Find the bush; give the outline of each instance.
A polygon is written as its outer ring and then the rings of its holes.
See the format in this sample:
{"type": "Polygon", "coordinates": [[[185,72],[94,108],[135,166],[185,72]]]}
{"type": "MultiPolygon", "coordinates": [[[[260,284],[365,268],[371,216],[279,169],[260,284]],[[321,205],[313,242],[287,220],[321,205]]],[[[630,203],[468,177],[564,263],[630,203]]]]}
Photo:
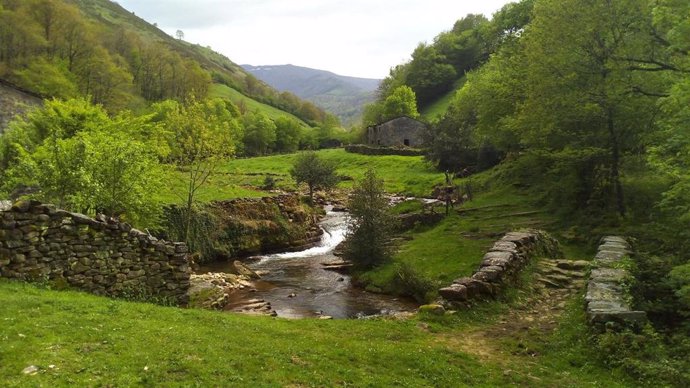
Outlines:
{"type": "Polygon", "coordinates": [[[365,174],[364,178],[355,185],[348,207],[350,211],[351,219],[347,234],[344,252],[344,256],[351,261],[360,269],[368,269],[378,265],[389,259],[391,255],[391,241],[394,219],[389,210],[389,203],[383,188],[383,181],[379,179],[374,171],[370,169],[365,174]]]}
{"type": "Polygon", "coordinates": [[[618,332],[608,332],[596,337],[596,347],[604,363],[611,367],[621,369],[638,380],[642,384],[652,386],[690,386],[690,376],[686,371],[687,365],[683,365],[682,358],[676,359],[669,357],[668,349],[651,326],[646,326],[640,334],[630,331],[618,332]]]}
{"type": "Polygon", "coordinates": [[[397,263],[395,266],[395,272],[394,285],[399,294],[410,296],[420,303],[427,303],[434,299],[438,288],[438,284],[416,270],[409,263],[397,263]]]}

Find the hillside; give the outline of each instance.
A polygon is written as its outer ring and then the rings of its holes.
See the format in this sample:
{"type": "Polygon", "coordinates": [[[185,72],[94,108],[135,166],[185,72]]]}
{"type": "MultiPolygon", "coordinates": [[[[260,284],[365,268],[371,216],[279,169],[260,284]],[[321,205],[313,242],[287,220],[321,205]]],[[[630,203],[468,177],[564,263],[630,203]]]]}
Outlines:
{"type": "Polygon", "coordinates": [[[0,78],[31,92],[47,97],[67,99],[82,96],[90,96],[91,102],[103,105],[109,112],[115,113],[125,109],[141,111],[151,103],[168,99],[183,100],[192,95],[198,98],[206,97],[212,84],[223,84],[252,100],[287,112],[311,123],[317,124],[327,119],[328,115],[314,105],[295,96],[279,92],[249,74],[225,56],[205,47],[174,38],[114,2],[107,0],[51,0],[38,2],[2,2],[0,12],[3,22],[0,32],[3,44],[0,56],[0,78]]]}
{"type": "Polygon", "coordinates": [[[339,117],[344,124],[351,124],[360,118],[364,105],[375,100],[375,93],[381,80],[343,76],[327,71],[289,65],[267,65],[263,66],[241,65],[245,70],[280,91],[287,91],[312,102],[318,106],[339,117]]]}
{"type": "Polygon", "coordinates": [[[0,134],[2,134],[9,123],[16,115],[25,113],[33,107],[40,105],[42,100],[39,96],[27,91],[21,90],[12,85],[0,80],[0,134]]]}

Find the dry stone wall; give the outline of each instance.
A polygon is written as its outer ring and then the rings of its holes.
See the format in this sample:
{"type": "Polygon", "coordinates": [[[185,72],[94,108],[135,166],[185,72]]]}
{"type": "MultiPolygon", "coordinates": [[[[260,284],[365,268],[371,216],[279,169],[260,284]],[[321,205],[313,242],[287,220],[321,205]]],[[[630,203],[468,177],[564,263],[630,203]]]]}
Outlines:
{"type": "Polygon", "coordinates": [[[618,236],[605,236],[602,240],[594,260],[588,284],[587,292],[585,297],[587,313],[590,323],[596,326],[636,326],[646,322],[646,313],[642,311],[634,311],[631,307],[631,297],[629,287],[632,283],[632,276],[623,264],[625,257],[629,257],[633,252],[627,240],[618,236]]]}
{"type": "Polygon", "coordinates": [[[8,208],[0,209],[0,277],[28,280],[63,280],[72,287],[101,295],[151,297],[172,300],[180,304],[186,304],[191,274],[186,245],[159,240],[126,224],[102,216],[93,219],[86,216],[57,209],[53,206],[34,201],[20,201],[8,208]]]}
{"type": "Polygon", "coordinates": [[[478,270],[470,277],[465,277],[454,280],[450,286],[440,289],[439,294],[446,302],[455,303],[496,296],[501,289],[515,279],[516,275],[535,257],[560,258],[564,257],[557,241],[544,232],[537,230],[527,230],[525,231],[508,233],[494,244],[490,250],[485,254],[478,270]]]}

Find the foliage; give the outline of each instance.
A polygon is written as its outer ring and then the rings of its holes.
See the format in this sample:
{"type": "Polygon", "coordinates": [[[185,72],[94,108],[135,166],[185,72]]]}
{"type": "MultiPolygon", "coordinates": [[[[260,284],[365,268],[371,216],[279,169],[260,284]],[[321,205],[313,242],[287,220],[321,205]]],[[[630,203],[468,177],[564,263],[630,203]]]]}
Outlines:
{"type": "Polygon", "coordinates": [[[216,241],[221,225],[220,221],[213,213],[202,207],[194,206],[189,211],[186,207],[173,206],[169,206],[164,209],[163,221],[161,226],[163,236],[170,241],[186,241],[190,252],[197,255],[194,262],[201,263],[211,261],[214,257],[215,252],[214,241],[216,241]],[[187,223],[190,219],[189,228],[187,230],[187,223]],[[191,211],[191,216],[187,212],[191,211]]]}
{"type": "Polygon", "coordinates": [[[113,2],[101,0],[29,0],[25,1],[3,0],[0,9],[0,77],[27,89],[48,97],[62,98],[87,97],[94,103],[101,104],[112,114],[124,109],[143,110],[148,103],[172,99],[182,102],[190,96],[202,99],[206,97],[213,82],[228,87],[248,101],[265,104],[268,108],[288,112],[312,123],[325,122],[334,118],[308,101],[304,101],[293,95],[279,92],[254,78],[224,56],[199,45],[190,44],[181,39],[185,34],[178,29],[175,39],[113,2]]]}
{"type": "Polygon", "coordinates": [[[408,116],[416,119],[419,115],[417,109],[417,105],[414,91],[410,87],[404,86],[400,86],[392,91],[391,95],[386,98],[383,104],[383,109],[381,121],[385,121],[394,118],[402,116],[408,116]]]}
{"type": "Polygon", "coordinates": [[[278,152],[285,153],[294,152],[298,150],[303,134],[302,133],[302,129],[298,121],[292,119],[281,117],[274,121],[276,134],[275,149],[278,152]]]}
{"type": "Polygon", "coordinates": [[[275,146],[277,137],[276,130],[276,125],[266,116],[260,113],[245,115],[244,120],[244,153],[249,156],[259,156],[268,154],[275,146]]]}
{"type": "Polygon", "coordinates": [[[407,295],[413,297],[418,303],[427,303],[432,301],[440,285],[414,269],[409,263],[404,262],[402,263],[396,263],[394,268],[396,276],[393,282],[395,287],[401,295],[407,295]]]}
{"type": "Polygon", "coordinates": [[[382,263],[389,259],[391,255],[391,240],[394,220],[390,211],[388,200],[385,195],[383,181],[378,178],[374,170],[370,169],[364,174],[364,178],[355,185],[348,203],[348,208],[350,212],[350,221],[346,237],[344,256],[360,269],[369,269],[382,263]]]}
{"type": "Polygon", "coordinates": [[[323,189],[329,189],[333,187],[338,183],[339,179],[336,173],[336,165],[328,160],[322,159],[317,153],[310,151],[299,153],[293,165],[289,172],[298,186],[302,183],[306,183],[309,189],[309,197],[313,199],[314,190],[323,189]]]}
{"type": "Polygon", "coordinates": [[[607,332],[595,338],[595,346],[599,350],[599,354],[605,363],[611,367],[623,369],[626,373],[637,379],[638,382],[647,385],[686,386],[690,381],[690,377],[687,373],[681,360],[672,358],[662,339],[651,327],[647,325],[640,334],[629,331],[625,331],[621,333],[607,332]]]}
{"type": "Polygon", "coordinates": [[[204,102],[192,100],[186,105],[178,105],[176,109],[169,112],[165,120],[173,135],[171,148],[172,152],[171,157],[177,168],[184,172],[184,190],[179,194],[184,202],[184,209],[186,218],[183,235],[185,242],[189,240],[193,215],[193,211],[199,190],[205,185],[212,174],[217,171],[223,159],[229,157],[234,154],[241,127],[223,101],[219,100],[212,100],[204,102]]]}
{"type": "Polygon", "coordinates": [[[7,135],[2,138],[3,162],[7,167],[4,184],[8,192],[17,187],[34,185],[41,190],[33,195],[44,201],[54,203],[60,207],[89,214],[102,213],[142,227],[156,225],[161,211],[155,195],[161,187],[161,168],[153,151],[146,142],[134,135],[139,127],[137,120],[125,115],[114,119],[109,118],[101,108],[90,104],[86,100],[48,101],[44,108],[32,112],[25,121],[17,121],[12,124],[7,135]]]}

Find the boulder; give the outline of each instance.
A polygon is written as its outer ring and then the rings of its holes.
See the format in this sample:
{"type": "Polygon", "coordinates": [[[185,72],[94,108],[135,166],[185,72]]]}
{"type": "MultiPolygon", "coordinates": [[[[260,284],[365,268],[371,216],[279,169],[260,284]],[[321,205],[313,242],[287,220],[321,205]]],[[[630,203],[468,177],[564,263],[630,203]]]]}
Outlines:
{"type": "Polygon", "coordinates": [[[446,310],[442,305],[438,304],[426,304],[428,305],[423,305],[419,307],[419,313],[425,313],[435,315],[444,315],[446,311],[446,310]]]}
{"type": "Polygon", "coordinates": [[[236,259],[233,263],[233,267],[237,275],[245,276],[251,279],[259,279],[260,277],[257,273],[250,269],[248,266],[237,260],[236,259]]]}
{"type": "Polygon", "coordinates": [[[468,291],[466,285],[453,284],[448,287],[442,288],[439,291],[439,295],[445,299],[449,301],[466,301],[468,298],[468,291]]]}

